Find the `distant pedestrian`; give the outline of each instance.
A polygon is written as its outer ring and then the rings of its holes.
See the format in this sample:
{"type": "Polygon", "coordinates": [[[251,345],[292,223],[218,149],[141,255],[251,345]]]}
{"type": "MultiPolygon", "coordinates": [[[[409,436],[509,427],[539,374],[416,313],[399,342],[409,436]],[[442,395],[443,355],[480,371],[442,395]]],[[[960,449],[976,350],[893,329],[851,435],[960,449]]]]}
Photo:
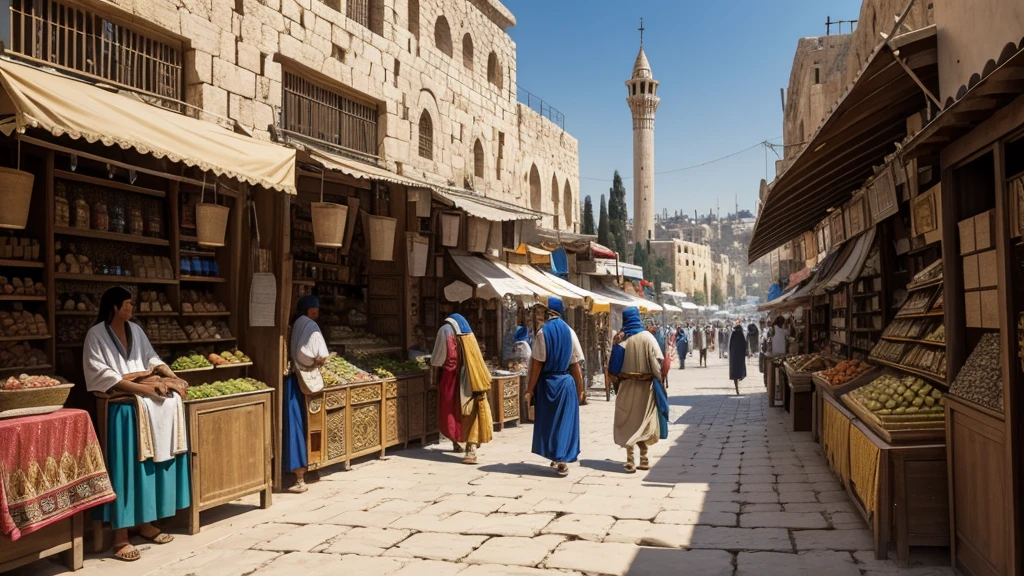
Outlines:
{"type": "Polygon", "coordinates": [[[739,395],[738,383],[746,377],[746,356],[748,349],[746,334],[740,320],[737,320],[730,336],[728,345],[730,354],[729,363],[729,377],[734,383],[736,394],[739,395]]]}
{"type": "Polygon", "coordinates": [[[679,359],[679,369],[685,369],[685,361],[689,346],[689,342],[685,327],[680,327],[677,329],[676,342],[676,348],[679,359]]]}
{"type": "Polygon", "coordinates": [[[716,325],[717,339],[717,343],[719,354],[719,358],[727,358],[729,350],[728,349],[727,344],[729,336],[725,327],[721,325],[716,325]]]}
{"type": "Polygon", "coordinates": [[[693,339],[692,344],[698,353],[698,366],[706,366],[707,358],[707,350],[709,342],[709,328],[705,327],[703,328],[698,326],[694,328],[693,339]]]}
{"type": "Polygon", "coordinates": [[[772,355],[783,355],[787,354],[789,331],[786,327],[786,319],[782,316],[778,316],[775,321],[771,330],[771,339],[770,350],[772,355]]]}
{"type": "Polygon", "coordinates": [[[536,334],[527,397],[527,402],[536,394],[535,419],[532,452],[549,460],[559,476],[568,476],[568,463],[577,461],[580,451],[580,426],[579,407],[585,394],[580,364],[584,357],[583,351],[576,334],[562,319],[564,309],[560,298],[550,297],[548,301],[547,321],[536,334]]]}
{"type": "Polygon", "coordinates": [[[748,351],[748,357],[756,356],[758,352],[759,330],[756,324],[752,320],[747,327],[747,340],[749,352],[748,351]]]}

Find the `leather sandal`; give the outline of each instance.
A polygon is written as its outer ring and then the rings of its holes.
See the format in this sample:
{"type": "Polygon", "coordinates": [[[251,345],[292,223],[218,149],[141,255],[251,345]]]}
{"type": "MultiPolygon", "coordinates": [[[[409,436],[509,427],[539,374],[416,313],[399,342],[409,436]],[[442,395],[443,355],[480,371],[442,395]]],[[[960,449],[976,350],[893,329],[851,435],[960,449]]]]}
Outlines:
{"type": "Polygon", "coordinates": [[[113,557],[124,562],[133,562],[140,559],[141,555],[137,548],[129,543],[125,543],[118,548],[115,544],[115,548],[113,551],[113,557]]]}
{"type": "Polygon", "coordinates": [[[558,463],[556,467],[557,474],[561,477],[565,477],[569,474],[569,470],[566,463],[558,463]]]}
{"type": "Polygon", "coordinates": [[[171,535],[163,532],[159,532],[151,537],[145,535],[140,532],[139,536],[145,540],[155,544],[166,544],[172,542],[175,538],[171,535]]]}
{"type": "Polygon", "coordinates": [[[640,470],[645,471],[650,469],[649,458],[645,455],[641,455],[637,469],[640,470]]]}

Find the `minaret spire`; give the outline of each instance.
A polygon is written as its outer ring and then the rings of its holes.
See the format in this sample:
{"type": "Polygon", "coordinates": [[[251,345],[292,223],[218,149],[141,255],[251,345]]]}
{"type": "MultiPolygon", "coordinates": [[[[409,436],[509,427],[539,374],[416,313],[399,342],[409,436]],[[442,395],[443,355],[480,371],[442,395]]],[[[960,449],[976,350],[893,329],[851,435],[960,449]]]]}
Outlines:
{"type": "Polygon", "coordinates": [[[660,100],[657,95],[659,83],[654,77],[643,47],[643,34],[645,30],[642,19],[639,29],[641,44],[630,79],[625,82],[627,89],[627,100],[633,119],[634,185],[633,236],[636,243],[641,244],[654,239],[655,214],[654,209],[654,119],[660,100]]]}

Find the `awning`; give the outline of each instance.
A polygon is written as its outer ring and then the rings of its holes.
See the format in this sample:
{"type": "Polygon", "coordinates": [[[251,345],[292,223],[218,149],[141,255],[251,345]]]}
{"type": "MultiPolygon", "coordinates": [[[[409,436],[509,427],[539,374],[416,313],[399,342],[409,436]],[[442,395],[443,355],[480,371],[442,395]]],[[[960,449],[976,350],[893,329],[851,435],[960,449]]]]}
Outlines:
{"type": "Polygon", "coordinates": [[[601,245],[596,242],[591,242],[591,248],[592,254],[594,258],[600,258],[615,259],[617,256],[615,252],[608,248],[601,245]]]}
{"type": "Polygon", "coordinates": [[[191,118],[151,105],[131,96],[107,90],[91,84],[0,58],[0,117],[11,116],[0,121],[0,131],[9,136],[15,131],[22,133],[29,129],[43,129],[54,135],[128,149],[192,166],[250,184],[295,194],[295,153],[293,149],[232,132],[212,123],[191,118]]]}
{"type": "Polygon", "coordinates": [[[778,309],[787,304],[789,299],[799,290],[800,286],[794,286],[777,298],[768,302],[760,304],[757,309],[760,311],[769,311],[778,309]]]}
{"type": "Polygon", "coordinates": [[[435,198],[463,210],[471,216],[497,222],[540,219],[543,215],[514,204],[491,198],[485,197],[474,192],[452,187],[446,187],[431,184],[427,186],[433,190],[435,198]]]}
{"type": "Polygon", "coordinates": [[[683,302],[681,307],[685,310],[697,310],[701,307],[692,302],[683,302]]]}
{"type": "Polygon", "coordinates": [[[914,76],[933,92],[937,91],[937,56],[935,26],[892,38],[892,47],[886,41],[876,47],[865,66],[788,169],[776,178],[758,215],[748,250],[748,260],[752,263],[777,247],[812,229],[828,215],[829,209],[841,205],[873,174],[873,166],[884,164],[887,156],[896,151],[896,144],[906,137],[908,117],[925,107],[927,101],[914,76]],[[909,75],[904,65],[915,73],[909,75]]]}
{"type": "Polygon", "coordinates": [[[565,290],[573,292],[590,304],[588,304],[591,313],[596,313],[609,312],[611,301],[606,297],[581,287],[577,286],[566,280],[542,270],[534,268],[553,284],[563,287],[565,290]]]}
{"type": "Polygon", "coordinates": [[[1024,93],[1024,38],[1017,47],[1008,44],[996,60],[990,60],[982,72],[973,76],[970,84],[961,86],[955,98],[948,98],[942,111],[927,125],[904,145],[900,154],[906,159],[936,156],[945,146],[971,131],[998,111],[1024,93]]]}
{"type": "Polygon", "coordinates": [[[853,282],[860,274],[873,245],[875,236],[875,229],[874,228],[859,236],[846,256],[845,260],[832,276],[824,282],[824,290],[832,290],[841,285],[853,282]]]}
{"type": "Polygon", "coordinates": [[[566,289],[561,285],[551,282],[545,274],[536,268],[528,264],[509,264],[508,268],[514,273],[520,276],[529,283],[537,286],[549,294],[561,298],[565,307],[581,306],[585,303],[584,299],[574,292],[566,289]]]}
{"type": "Polygon", "coordinates": [[[662,312],[663,307],[655,303],[641,297],[630,294],[616,287],[607,285],[599,285],[594,288],[593,291],[603,295],[610,299],[612,304],[626,307],[631,306],[635,306],[639,308],[642,313],[662,312]]]}
{"type": "MultiPolygon", "coordinates": [[[[308,145],[304,145],[311,158],[323,165],[326,169],[342,173],[357,179],[375,180],[403,185],[410,187],[425,187],[426,183],[403,176],[398,175],[388,170],[373,165],[315,149],[308,145]]],[[[289,144],[293,143],[292,139],[288,139],[289,144]]]]}
{"type": "Polygon", "coordinates": [[[474,290],[476,297],[484,299],[498,299],[509,297],[525,302],[534,302],[537,298],[537,288],[528,283],[501,264],[478,256],[460,255],[452,254],[452,259],[469,281],[474,290]]]}
{"type": "Polygon", "coordinates": [[[666,303],[662,303],[661,305],[666,312],[675,313],[682,313],[682,308],[666,303]]]}

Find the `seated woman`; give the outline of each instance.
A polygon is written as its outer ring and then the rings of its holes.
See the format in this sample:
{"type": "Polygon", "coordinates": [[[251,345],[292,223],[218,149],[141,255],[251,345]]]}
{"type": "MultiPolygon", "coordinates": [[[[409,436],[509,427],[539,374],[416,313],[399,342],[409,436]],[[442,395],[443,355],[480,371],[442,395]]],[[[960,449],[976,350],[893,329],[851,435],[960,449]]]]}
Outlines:
{"type": "Polygon", "coordinates": [[[177,510],[187,508],[190,503],[188,453],[183,402],[188,386],[159,358],[142,328],[130,320],[133,314],[132,293],[121,287],[112,287],[103,294],[96,323],[86,335],[83,353],[83,368],[88,391],[123,397],[109,403],[107,413],[106,463],[112,486],[117,498],[97,510],[96,519],[110,523],[114,531],[114,556],[127,562],[140,559],[140,553],[129,541],[128,528],[136,528],[143,539],[159,544],[169,543],[173,538],[152,525],[153,521],[175,515],[177,510]]]}

